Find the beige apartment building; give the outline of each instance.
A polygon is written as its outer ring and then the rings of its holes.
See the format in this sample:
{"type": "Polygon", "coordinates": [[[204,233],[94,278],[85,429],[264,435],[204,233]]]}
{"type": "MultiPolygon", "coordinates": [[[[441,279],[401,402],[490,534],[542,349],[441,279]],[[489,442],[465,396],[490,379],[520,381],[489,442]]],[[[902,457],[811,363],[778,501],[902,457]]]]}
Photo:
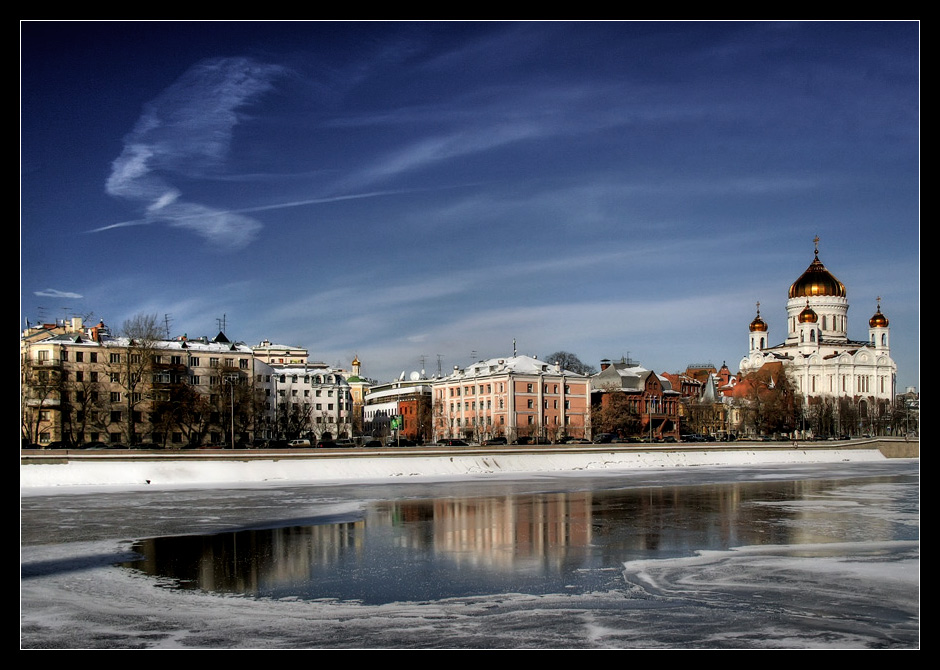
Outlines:
{"type": "Polygon", "coordinates": [[[129,446],[178,447],[214,444],[225,447],[250,438],[256,414],[257,393],[253,383],[252,350],[245,345],[231,342],[221,333],[214,338],[162,340],[151,337],[132,338],[115,336],[103,322],[86,328],[79,318],[64,323],[27,328],[21,339],[21,431],[23,444],[64,447],[98,443],[129,446]]]}

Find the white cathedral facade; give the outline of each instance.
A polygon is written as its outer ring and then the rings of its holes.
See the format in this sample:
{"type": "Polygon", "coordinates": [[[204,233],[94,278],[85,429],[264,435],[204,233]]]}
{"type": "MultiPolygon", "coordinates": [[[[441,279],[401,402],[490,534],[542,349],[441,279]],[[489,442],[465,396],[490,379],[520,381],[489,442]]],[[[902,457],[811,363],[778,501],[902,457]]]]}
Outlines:
{"type": "Polygon", "coordinates": [[[788,330],[785,342],[771,346],[768,326],[760,317],[759,303],[756,317],[749,325],[749,352],[740,362],[742,376],[758,370],[767,363],[780,362],[798,391],[807,399],[825,397],[851,399],[863,412],[867,405],[881,405],[894,402],[897,366],[890,356],[890,332],[888,319],[881,313],[879,297],[875,314],[869,320],[868,340],[850,340],[847,331],[847,314],[849,306],[845,286],[832,275],[820,261],[818,255],[818,238],[816,238],[815,257],[807,270],[790,286],[787,304],[788,330]]]}

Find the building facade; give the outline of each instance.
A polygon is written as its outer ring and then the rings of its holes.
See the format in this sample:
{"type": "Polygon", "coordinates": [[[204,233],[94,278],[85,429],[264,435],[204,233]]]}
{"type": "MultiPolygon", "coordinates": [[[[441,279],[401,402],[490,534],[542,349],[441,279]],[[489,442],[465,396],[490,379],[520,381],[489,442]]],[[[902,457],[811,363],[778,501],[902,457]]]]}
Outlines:
{"type": "Polygon", "coordinates": [[[419,443],[430,441],[432,434],[432,381],[415,372],[407,380],[401,379],[394,382],[372,386],[364,396],[363,415],[365,433],[376,438],[394,438],[399,437],[419,443]]]}
{"type": "Polygon", "coordinates": [[[269,364],[258,360],[255,365],[255,384],[264,397],[262,425],[259,436],[269,440],[310,439],[314,440],[348,438],[353,434],[353,402],[348,383],[341,372],[321,363],[269,364]]]}
{"type": "Polygon", "coordinates": [[[164,340],[145,335],[137,337],[116,337],[103,322],[86,329],[79,319],[72,319],[60,333],[48,328],[45,336],[30,328],[21,340],[22,441],[41,446],[74,446],[98,442],[128,446],[178,447],[211,444],[226,446],[249,440],[255,427],[257,395],[252,376],[253,366],[251,348],[230,341],[221,333],[211,340],[207,338],[164,340]]]}
{"type": "Polygon", "coordinates": [[[529,356],[512,356],[481,361],[464,369],[455,368],[452,375],[432,381],[434,440],[450,438],[479,442],[495,438],[504,438],[509,442],[521,440],[555,442],[565,437],[590,438],[590,379],[586,376],[569,371],[529,356]]]}
{"type": "Polygon", "coordinates": [[[592,377],[592,405],[595,413],[594,428],[606,432],[618,433],[620,437],[644,436],[657,439],[669,437],[678,439],[680,434],[680,391],[674,390],[668,377],[659,375],[642,367],[637,363],[624,360],[615,364],[606,359],[601,362],[601,371],[592,377]]]}

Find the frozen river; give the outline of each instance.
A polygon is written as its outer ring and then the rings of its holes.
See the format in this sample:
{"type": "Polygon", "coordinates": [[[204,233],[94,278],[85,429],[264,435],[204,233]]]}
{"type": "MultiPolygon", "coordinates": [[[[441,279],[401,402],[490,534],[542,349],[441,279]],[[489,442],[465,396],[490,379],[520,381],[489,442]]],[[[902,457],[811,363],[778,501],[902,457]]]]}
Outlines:
{"type": "Polygon", "coordinates": [[[487,476],[313,485],[263,484],[223,488],[135,487],[28,492],[21,499],[21,646],[31,648],[919,648],[919,461],[891,460],[885,462],[690,468],[519,476],[487,476]]]}

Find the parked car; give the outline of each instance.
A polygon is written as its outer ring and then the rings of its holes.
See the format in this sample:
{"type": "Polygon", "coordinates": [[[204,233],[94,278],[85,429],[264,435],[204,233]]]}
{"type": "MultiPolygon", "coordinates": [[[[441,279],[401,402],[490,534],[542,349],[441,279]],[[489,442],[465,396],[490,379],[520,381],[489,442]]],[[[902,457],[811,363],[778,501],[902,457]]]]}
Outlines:
{"type": "Polygon", "coordinates": [[[355,441],[349,438],[343,438],[336,440],[336,446],[342,448],[351,448],[356,446],[355,441]]]}
{"type": "Polygon", "coordinates": [[[442,439],[437,443],[441,446],[470,446],[466,441],[459,439],[442,439]]]}
{"type": "Polygon", "coordinates": [[[366,442],[362,445],[366,448],[380,448],[383,446],[381,441],[377,440],[370,440],[366,442]]]}
{"type": "Polygon", "coordinates": [[[288,446],[290,448],[307,448],[311,447],[311,442],[307,439],[295,439],[289,441],[288,446]]]}
{"type": "MultiPolygon", "coordinates": [[[[316,444],[316,448],[337,448],[337,443],[329,439],[325,440],[320,439],[316,444]]],[[[306,446],[311,446],[308,440],[306,446]]]]}
{"type": "Polygon", "coordinates": [[[504,437],[494,437],[496,438],[491,438],[485,441],[484,445],[488,446],[501,445],[506,445],[508,440],[504,437]]]}
{"type": "Polygon", "coordinates": [[[613,443],[617,436],[613,433],[601,433],[594,437],[594,443],[598,444],[602,444],[613,443]]]}
{"type": "Polygon", "coordinates": [[[387,441],[387,446],[393,447],[402,446],[400,447],[416,446],[415,442],[409,439],[405,438],[392,438],[387,441]]]}

